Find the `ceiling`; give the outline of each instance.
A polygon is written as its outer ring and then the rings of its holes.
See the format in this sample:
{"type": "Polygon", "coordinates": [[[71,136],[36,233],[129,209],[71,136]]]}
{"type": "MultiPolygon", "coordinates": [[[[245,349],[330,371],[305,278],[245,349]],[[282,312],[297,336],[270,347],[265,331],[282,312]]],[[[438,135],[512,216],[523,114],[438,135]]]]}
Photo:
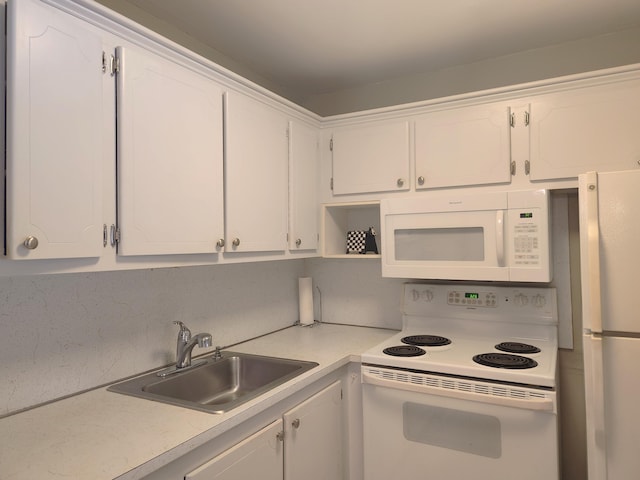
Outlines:
{"type": "Polygon", "coordinates": [[[125,0],[146,12],[170,24],[268,80],[302,96],[317,95],[432,71],[626,29],[640,25],[640,0],[288,0],[125,0]]]}

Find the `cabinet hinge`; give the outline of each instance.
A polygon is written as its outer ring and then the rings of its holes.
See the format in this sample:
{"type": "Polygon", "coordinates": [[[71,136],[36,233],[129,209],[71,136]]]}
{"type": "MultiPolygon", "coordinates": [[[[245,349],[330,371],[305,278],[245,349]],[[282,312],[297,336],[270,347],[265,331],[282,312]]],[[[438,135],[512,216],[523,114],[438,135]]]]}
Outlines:
{"type": "Polygon", "coordinates": [[[115,247],[120,241],[121,239],[121,232],[119,227],[116,227],[116,225],[112,224],[110,228],[111,244],[111,245],[115,247]]]}
{"type": "Polygon", "coordinates": [[[333,138],[330,139],[330,143],[329,147],[331,152],[333,152],[333,138]]]}
{"type": "Polygon", "coordinates": [[[511,176],[515,176],[516,174],[516,162],[511,160],[510,169],[511,176]]]}
{"type": "Polygon", "coordinates": [[[525,174],[528,175],[530,174],[530,162],[531,161],[527,160],[525,162],[525,174]]]}
{"type": "Polygon", "coordinates": [[[111,76],[115,76],[116,74],[120,72],[120,59],[114,55],[110,55],[109,60],[108,70],[111,76]]]}

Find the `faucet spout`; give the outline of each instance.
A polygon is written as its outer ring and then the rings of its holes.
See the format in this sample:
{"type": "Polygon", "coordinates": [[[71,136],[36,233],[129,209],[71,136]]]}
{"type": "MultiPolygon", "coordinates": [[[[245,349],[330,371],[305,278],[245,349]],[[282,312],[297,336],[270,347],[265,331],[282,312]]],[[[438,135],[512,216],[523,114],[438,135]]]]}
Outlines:
{"type": "Polygon", "coordinates": [[[176,321],[174,323],[180,326],[180,330],[178,334],[176,353],[176,368],[178,369],[191,366],[192,349],[197,345],[202,348],[212,347],[212,336],[208,333],[201,333],[192,337],[191,332],[182,322],[176,321]]]}

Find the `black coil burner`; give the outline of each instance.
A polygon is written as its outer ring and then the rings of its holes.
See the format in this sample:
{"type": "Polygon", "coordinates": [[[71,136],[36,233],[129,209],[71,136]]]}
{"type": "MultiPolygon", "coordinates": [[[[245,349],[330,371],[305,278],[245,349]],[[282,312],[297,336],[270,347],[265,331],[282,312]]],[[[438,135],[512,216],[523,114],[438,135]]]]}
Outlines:
{"type": "Polygon", "coordinates": [[[384,349],[383,352],[388,355],[402,357],[411,357],[424,355],[426,352],[422,349],[416,346],[412,345],[400,345],[389,347],[384,349]]]}
{"type": "Polygon", "coordinates": [[[534,360],[530,358],[512,354],[494,353],[485,353],[483,354],[476,355],[472,358],[476,363],[490,367],[510,369],[526,369],[535,367],[539,364],[534,360]]]}
{"type": "Polygon", "coordinates": [[[516,342],[503,342],[495,346],[495,348],[501,351],[510,353],[523,354],[530,354],[539,353],[541,350],[537,347],[532,345],[516,342]]]}
{"type": "Polygon", "coordinates": [[[432,347],[437,346],[442,346],[451,344],[451,340],[445,337],[433,335],[414,335],[410,336],[407,336],[401,339],[402,342],[409,345],[424,346],[428,346],[432,347]]]}

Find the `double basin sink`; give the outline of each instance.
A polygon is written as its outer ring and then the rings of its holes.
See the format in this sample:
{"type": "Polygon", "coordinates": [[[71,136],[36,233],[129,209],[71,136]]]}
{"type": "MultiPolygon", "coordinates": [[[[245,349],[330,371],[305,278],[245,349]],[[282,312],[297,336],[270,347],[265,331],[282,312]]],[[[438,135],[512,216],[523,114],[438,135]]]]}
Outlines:
{"type": "Polygon", "coordinates": [[[156,373],[150,373],[110,386],[107,390],[217,414],[222,414],[288,381],[318,365],[318,363],[224,351],[221,358],[211,357],[202,364],[161,377],[156,373]]]}

